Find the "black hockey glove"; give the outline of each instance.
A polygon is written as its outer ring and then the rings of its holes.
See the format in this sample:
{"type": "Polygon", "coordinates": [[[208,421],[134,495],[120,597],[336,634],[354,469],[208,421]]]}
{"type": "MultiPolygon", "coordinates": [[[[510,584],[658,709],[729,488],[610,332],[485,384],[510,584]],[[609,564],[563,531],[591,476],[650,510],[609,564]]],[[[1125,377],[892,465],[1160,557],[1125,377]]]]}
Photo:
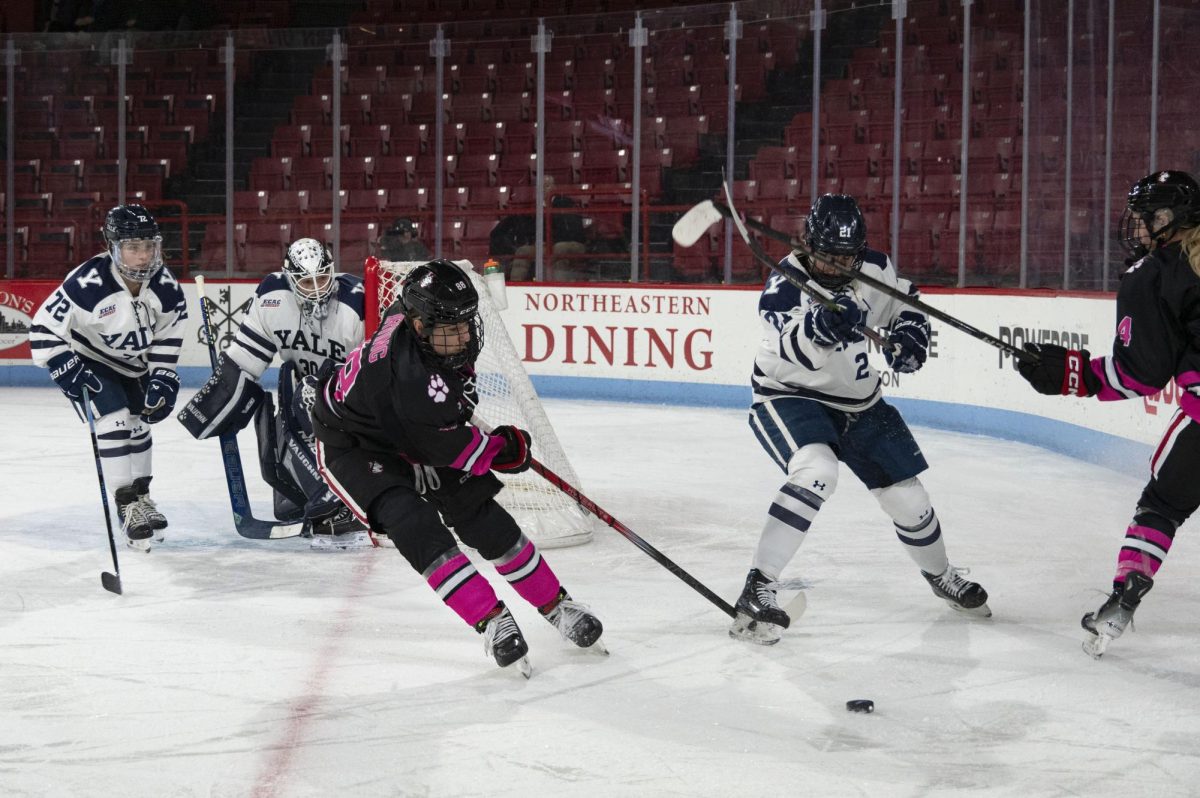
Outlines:
{"type": "Polygon", "coordinates": [[[156,368],[151,371],[146,384],[144,403],[144,407],[141,413],[142,418],[148,423],[153,424],[163,420],[173,412],[177,397],[180,384],[178,374],[169,368],[156,368]]]}
{"type": "Polygon", "coordinates": [[[519,473],[527,470],[530,466],[532,456],[531,449],[531,436],[527,431],[513,426],[505,425],[494,429],[492,435],[503,438],[505,442],[504,446],[492,461],[491,467],[496,470],[508,473],[519,473]]]}
{"type": "Polygon", "coordinates": [[[805,334],[820,346],[831,347],[841,343],[854,343],[864,340],[864,336],[860,328],[866,315],[850,296],[842,294],[833,298],[838,310],[833,310],[820,303],[813,303],[805,319],[805,334]]]}
{"type": "Polygon", "coordinates": [[[1093,396],[1103,388],[1103,383],[1090,369],[1091,356],[1087,350],[1068,350],[1058,344],[1024,344],[1023,349],[1038,356],[1041,362],[1021,360],[1017,364],[1017,370],[1040,394],[1053,395],[1093,396]]]}
{"type": "Polygon", "coordinates": [[[901,373],[914,373],[922,367],[927,358],[930,336],[930,326],[926,317],[922,314],[909,311],[905,311],[900,313],[891,326],[887,341],[890,347],[883,352],[888,366],[901,373]]]}
{"type": "Polygon", "coordinates": [[[77,402],[82,400],[82,387],[86,386],[90,394],[94,396],[103,390],[103,385],[99,378],[75,352],[67,352],[53,357],[47,362],[51,377],[70,400],[77,402]]]}

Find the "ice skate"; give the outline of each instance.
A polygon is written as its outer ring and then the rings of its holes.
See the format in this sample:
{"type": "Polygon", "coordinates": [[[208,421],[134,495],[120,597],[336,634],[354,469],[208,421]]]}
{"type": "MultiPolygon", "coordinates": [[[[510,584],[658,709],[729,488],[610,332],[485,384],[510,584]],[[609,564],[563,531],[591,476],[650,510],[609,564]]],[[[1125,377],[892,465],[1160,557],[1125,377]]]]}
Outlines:
{"type": "Polygon", "coordinates": [[[762,645],[773,645],[781,639],[781,632],[790,626],[790,617],[778,604],[774,583],[766,577],[757,569],[752,569],[748,574],[744,588],[736,604],[736,616],[729,630],[730,637],[762,645]]]}
{"type": "Polygon", "coordinates": [[[142,477],[134,480],[133,485],[138,495],[138,499],[147,518],[154,531],[153,539],[157,542],[161,542],[166,538],[162,530],[168,527],[168,522],[164,514],[157,508],[156,504],[149,496],[149,483],[153,477],[142,477]]]}
{"type": "Polygon", "coordinates": [[[1131,624],[1133,616],[1142,599],[1153,585],[1153,578],[1139,572],[1132,572],[1127,576],[1123,585],[1112,592],[1097,611],[1086,613],[1081,620],[1081,626],[1093,636],[1083,642],[1083,650],[1094,658],[1099,659],[1105,652],[1110,642],[1121,636],[1127,626],[1131,624]]]}
{"type": "Polygon", "coordinates": [[[921,571],[936,596],[946,601],[953,609],[979,617],[991,617],[991,611],[987,605],[988,593],[977,583],[964,579],[963,575],[969,573],[969,569],[958,569],[948,565],[946,570],[937,576],[921,571]]]}
{"type": "Polygon", "coordinates": [[[128,547],[145,552],[150,551],[154,530],[146,514],[135,487],[131,485],[118,488],[114,494],[118,518],[125,533],[128,547]]]}
{"type": "Polygon", "coordinates": [[[369,531],[347,507],[342,506],[339,510],[329,516],[314,521],[306,520],[303,525],[307,531],[304,535],[311,538],[310,545],[311,549],[324,551],[375,548],[377,544],[369,531]]]}
{"type": "Polygon", "coordinates": [[[530,678],[532,669],[527,656],[528,646],[516,622],[508,608],[501,601],[495,609],[476,625],[476,630],[483,635],[485,653],[493,657],[498,665],[503,668],[516,663],[523,676],[530,678]]]}
{"type": "Polygon", "coordinates": [[[574,601],[564,589],[560,587],[558,596],[539,612],[559,631],[563,638],[582,648],[590,648],[598,653],[608,654],[608,650],[599,639],[603,631],[603,627],[599,619],[585,606],[574,601]]]}

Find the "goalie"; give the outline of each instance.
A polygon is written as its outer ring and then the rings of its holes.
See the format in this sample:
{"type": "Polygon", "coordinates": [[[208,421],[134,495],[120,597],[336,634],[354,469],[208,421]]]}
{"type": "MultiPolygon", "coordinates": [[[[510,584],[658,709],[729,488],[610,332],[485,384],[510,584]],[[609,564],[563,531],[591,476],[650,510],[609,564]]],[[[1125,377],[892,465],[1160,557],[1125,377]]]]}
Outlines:
{"type": "Polygon", "coordinates": [[[360,277],[337,273],[330,253],[316,239],[302,238],[289,245],[281,270],[263,278],[244,319],[209,380],[178,415],[181,422],[197,440],[236,433],[254,420],[263,479],[273,488],[275,516],[283,523],[303,522],[303,535],[312,539],[312,548],[356,548],[374,545],[365,527],[327,487],[317,472],[310,415],[318,373],[328,373],[344,362],[346,355],[361,343],[364,331],[364,289],[360,277]],[[278,380],[278,403],[259,385],[262,377],[277,355],[281,362],[278,380]]]}

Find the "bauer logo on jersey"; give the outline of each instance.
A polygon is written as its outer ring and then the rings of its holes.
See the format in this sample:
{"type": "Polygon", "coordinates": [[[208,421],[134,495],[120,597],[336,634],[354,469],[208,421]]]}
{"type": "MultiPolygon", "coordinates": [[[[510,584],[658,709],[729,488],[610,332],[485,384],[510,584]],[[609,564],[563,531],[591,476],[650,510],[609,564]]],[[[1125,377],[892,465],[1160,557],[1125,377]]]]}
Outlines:
{"type": "Polygon", "coordinates": [[[435,403],[441,403],[446,401],[449,392],[448,388],[443,379],[439,374],[433,374],[428,387],[428,395],[432,398],[435,403]]]}
{"type": "Polygon", "coordinates": [[[111,304],[99,310],[98,314],[98,318],[102,319],[106,317],[111,315],[116,312],[116,304],[111,304]]]}

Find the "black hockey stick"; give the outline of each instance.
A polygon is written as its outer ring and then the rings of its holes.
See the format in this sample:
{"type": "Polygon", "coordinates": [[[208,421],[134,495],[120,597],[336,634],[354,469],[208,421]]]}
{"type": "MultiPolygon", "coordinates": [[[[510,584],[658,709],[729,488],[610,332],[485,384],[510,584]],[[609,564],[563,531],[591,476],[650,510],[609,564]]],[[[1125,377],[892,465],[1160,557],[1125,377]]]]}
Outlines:
{"type": "MultiPolygon", "coordinates": [[[[1037,364],[1041,360],[1037,355],[1014,346],[991,335],[958,318],[925,303],[873,277],[832,261],[811,250],[803,242],[797,241],[788,234],[748,217],[744,224],[768,237],[786,244],[809,257],[829,266],[906,304],[1010,355],[1016,359],[1037,364]]],[[[730,206],[718,202],[706,201],[711,203],[718,214],[733,219],[738,223],[740,219],[730,206]]]]}
{"type": "Polygon", "coordinates": [[[123,593],[117,552],[113,530],[105,480],[103,474],[93,413],[91,407],[89,392],[86,387],[82,387],[82,400],[89,429],[104,513],[111,556],[114,568],[114,573],[102,572],[101,581],[105,590],[120,595],[123,593]]]}
{"type": "MultiPolygon", "coordinates": [[[[831,293],[813,280],[804,280],[797,274],[785,268],[770,257],[756,240],[750,236],[737,214],[722,212],[730,210],[710,200],[706,200],[687,211],[675,224],[672,231],[672,238],[682,246],[690,247],[715,223],[724,218],[732,219],[740,234],[756,259],[762,264],[781,276],[804,293],[808,295],[828,309],[841,312],[841,307],[834,301],[831,293]]],[[[893,349],[886,337],[864,324],[859,327],[864,336],[886,350],[893,349]]]]}
{"type": "MultiPolygon", "coordinates": [[[[279,539],[299,536],[303,523],[285,524],[257,519],[253,516],[246,487],[246,482],[235,432],[219,436],[223,463],[236,531],[243,537],[250,539],[279,539]]],[[[216,334],[211,324],[204,288],[204,279],[202,275],[195,278],[200,303],[202,322],[212,367],[215,373],[218,362],[216,347],[216,334]]]]}
{"type": "MultiPolygon", "coordinates": [[[[731,618],[737,616],[734,608],[703,584],[641,537],[601,508],[572,485],[535,458],[531,458],[529,467],[573,500],[582,508],[616,531],[681,580],[698,592],[731,618]]],[[[472,419],[473,424],[486,432],[491,432],[492,428],[477,417],[472,419]]]]}

